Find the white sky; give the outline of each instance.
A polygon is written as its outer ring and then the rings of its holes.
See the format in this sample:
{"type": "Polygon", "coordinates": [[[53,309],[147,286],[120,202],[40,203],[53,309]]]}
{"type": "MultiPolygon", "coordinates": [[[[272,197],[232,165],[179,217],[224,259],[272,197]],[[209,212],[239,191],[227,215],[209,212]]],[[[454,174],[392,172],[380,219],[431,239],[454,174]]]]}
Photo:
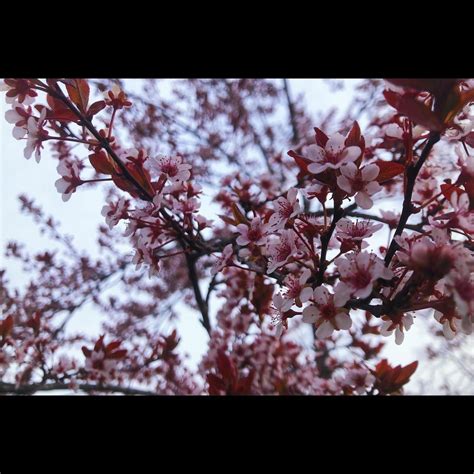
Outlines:
{"type": "MultiPolygon", "coordinates": [[[[52,248],[50,242],[39,234],[38,230],[31,219],[19,213],[18,194],[25,193],[34,198],[48,214],[53,214],[61,223],[61,228],[67,233],[74,236],[74,241],[79,248],[86,249],[93,254],[98,249],[95,242],[97,226],[104,221],[100,213],[103,203],[103,194],[100,188],[80,188],[67,203],[63,202],[54,185],[55,180],[59,178],[56,171],[56,162],[44,153],[39,165],[32,159],[28,161],[23,158],[24,143],[13,139],[11,132],[12,126],[4,120],[5,105],[3,96],[0,100],[0,173],[1,193],[0,216],[0,267],[8,269],[8,279],[17,285],[21,285],[22,275],[18,267],[9,260],[5,261],[3,255],[6,242],[13,240],[24,242],[30,251],[52,248]]],[[[315,113],[319,110],[325,110],[334,105],[340,105],[343,110],[350,101],[351,89],[356,80],[348,80],[349,87],[339,93],[330,93],[327,85],[320,80],[296,79],[290,81],[291,94],[304,93],[310,111],[315,113]]],[[[182,348],[191,355],[191,361],[197,361],[206,348],[207,335],[198,321],[199,315],[183,305],[179,329],[182,340],[182,348]]],[[[415,324],[406,334],[404,345],[396,346],[391,337],[384,354],[392,364],[406,364],[420,358],[422,343],[428,339],[423,325],[417,324],[415,319],[415,324]]],[[[96,312],[90,307],[85,306],[73,319],[70,324],[70,330],[79,330],[92,334],[98,334],[100,327],[100,321],[96,312]]],[[[407,388],[416,391],[417,378],[416,374],[407,388]]],[[[419,374],[424,369],[420,361],[419,374]]]]}

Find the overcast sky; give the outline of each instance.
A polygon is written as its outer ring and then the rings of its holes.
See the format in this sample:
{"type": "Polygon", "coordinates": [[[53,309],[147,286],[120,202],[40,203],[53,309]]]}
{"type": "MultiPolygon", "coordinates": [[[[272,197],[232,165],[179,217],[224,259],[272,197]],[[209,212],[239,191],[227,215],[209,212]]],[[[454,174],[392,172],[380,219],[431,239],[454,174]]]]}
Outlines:
{"type": "MultiPolygon", "coordinates": [[[[56,171],[56,162],[43,153],[43,157],[39,165],[32,159],[28,161],[23,158],[24,143],[13,139],[11,132],[12,126],[4,120],[5,104],[2,96],[0,102],[0,166],[1,188],[0,223],[0,241],[2,248],[0,259],[0,267],[8,269],[8,279],[20,286],[23,278],[17,266],[4,259],[3,252],[6,242],[13,240],[24,242],[31,251],[52,247],[48,239],[41,236],[31,219],[20,214],[17,196],[23,192],[35,198],[39,205],[61,222],[61,227],[65,232],[74,236],[74,241],[78,247],[93,253],[98,249],[95,242],[97,226],[104,220],[100,213],[103,203],[103,194],[99,187],[95,188],[79,189],[67,203],[63,202],[54,185],[55,180],[59,178],[56,171]]],[[[319,110],[325,110],[334,105],[342,105],[343,110],[349,101],[354,80],[348,80],[349,88],[336,94],[328,92],[328,87],[320,80],[297,79],[289,81],[293,93],[305,93],[309,110],[315,113],[319,110]]],[[[190,354],[193,361],[197,361],[206,348],[206,333],[198,321],[198,315],[183,305],[179,329],[183,339],[182,348],[190,354]]],[[[426,340],[426,332],[416,322],[406,334],[403,346],[396,346],[391,336],[384,354],[393,364],[406,364],[420,358],[420,342],[426,340]]],[[[90,307],[85,307],[71,321],[70,330],[79,329],[91,334],[98,334],[100,327],[100,321],[96,312],[90,307]]],[[[414,388],[416,376],[410,384],[414,388]]]]}

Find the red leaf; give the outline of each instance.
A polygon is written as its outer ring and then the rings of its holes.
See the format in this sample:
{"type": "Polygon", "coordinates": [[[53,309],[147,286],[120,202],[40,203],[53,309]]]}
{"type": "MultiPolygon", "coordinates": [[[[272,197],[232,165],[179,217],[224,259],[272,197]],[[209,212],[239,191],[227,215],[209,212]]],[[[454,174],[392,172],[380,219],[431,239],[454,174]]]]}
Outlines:
{"type": "Polygon", "coordinates": [[[217,363],[218,369],[224,380],[228,381],[233,386],[237,380],[237,371],[235,366],[233,362],[230,357],[226,355],[224,351],[219,350],[217,359],[217,363]]]}
{"type": "Polygon", "coordinates": [[[14,316],[10,315],[1,323],[0,324],[0,334],[4,339],[10,333],[13,327],[13,317],[14,316]]]}
{"type": "Polygon", "coordinates": [[[253,380],[255,376],[255,369],[253,369],[247,376],[239,380],[237,388],[237,393],[240,394],[251,394],[251,386],[253,382],[253,380]]]}
{"type": "Polygon", "coordinates": [[[47,95],[47,102],[51,109],[47,116],[48,120],[67,121],[71,121],[76,122],[80,119],[60,101],[49,95],[47,95]]]}
{"type": "Polygon", "coordinates": [[[401,95],[394,92],[385,90],[384,94],[386,101],[400,113],[416,123],[432,131],[442,131],[444,127],[443,121],[425,104],[416,99],[413,95],[407,94],[401,95]]]}
{"type": "Polygon", "coordinates": [[[209,394],[212,395],[220,395],[222,391],[226,391],[226,386],[223,380],[219,377],[214,374],[211,373],[206,375],[206,378],[209,385],[209,394]]]}
{"type": "Polygon", "coordinates": [[[455,192],[459,195],[464,193],[465,191],[459,187],[454,185],[455,184],[441,184],[441,191],[445,198],[449,201],[450,201],[452,194],[455,192]]]}
{"type": "Polygon", "coordinates": [[[120,176],[113,174],[112,177],[113,182],[121,189],[127,192],[132,196],[135,197],[139,197],[136,187],[131,183],[127,180],[123,178],[120,176]]]}
{"type": "Polygon", "coordinates": [[[101,100],[102,101],[97,101],[92,104],[89,108],[87,112],[87,116],[90,118],[99,112],[106,107],[106,105],[105,101],[101,100]]]}
{"type": "Polygon", "coordinates": [[[317,145],[323,148],[325,147],[327,142],[329,139],[329,138],[323,131],[316,127],[314,128],[316,136],[316,141],[317,145]]]}
{"type": "Polygon", "coordinates": [[[86,112],[88,107],[89,98],[90,90],[89,86],[86,80],[82,79],[73,79],[73,84],[66,84],[67,91],[69,96],[71,100],[78,108],[82,112],[86,112]]]}
{"type": "Polygon", "coordinates": [[[85,357],[87,357],[87,358],[91,356],[92,351],[85,346],[81,346],[83,347],[81,349],[85,357]]]}
{"type": "Polygon", "coordinates": [[[387,161],[379,160],[374,163],[379,167],[380,171],[376,179],[378,183],[382,183],[387,181],[401,174],[405,171],[405,166],[399,163],[387,161]]]}
{"type": "Polygon", "coordinates": [[[106,347],[106,351],[110,351],[111,352],[115,349],[116,349],[121,345],[121,341],[117,341],[119,340],[109,343],[106,347]]]}
{"type": "Polygon", "coordinates": [[[110,175],[114,174],[117,171],[115,163],[109,157],[105,152],[101,150],[101,151],[89,155],[89,160],[91,164],[95,169],[99,173],[110,175]]]}
{"type": "Polygon", "coordinates": [[[308,165],[311,163],[308,159],[292,150],[291,150],[287,152],[287,154],[294,159],[297,165],[300,169],[300,174],[299,172],[298,178],[300,178],[304,176],[309,174],[308,169],[308,165]]]}
{"type": "Polygon", "coordinates": [[[360,127],[357,121],[355,121],[349,132],[347,137],[345,141],[345,144],[347,147],[352,146],[360,146],[361,138],[361,132],[360,127]]]}
{"type": "Polygon", "coordinates": [[[107,355],[107,358],[110,359],[115,359],[115,360],[124,358],[127,354],[128,351],[125,349],[121,349],[123,350],[119,350],[107,355]]]}
{"type": "Polygon", "coordinates": [[[418,361],[415,361],[410,364],[402,368],[401,369],[399,374],[394,381],[397,384],[401,386],[405,385],[416,370],[418,366],[418,361]]]}

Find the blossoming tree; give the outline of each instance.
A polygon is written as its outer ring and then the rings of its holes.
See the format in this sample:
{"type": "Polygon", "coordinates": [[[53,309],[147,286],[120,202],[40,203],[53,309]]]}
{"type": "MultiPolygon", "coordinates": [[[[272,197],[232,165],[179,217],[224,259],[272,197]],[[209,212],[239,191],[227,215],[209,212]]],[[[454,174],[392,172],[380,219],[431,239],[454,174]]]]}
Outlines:
{"type": "Polygon", "coordinates": [[[21,262],[31,278],[22,290],[11,288],[5,270],[0,270],[0,394],[26,394],[62,389],[91,393],[154,394],[359,394],[378,395],[399,394],[418,366],[416,361],[402,368],[380,357],[387,336],[400,343],[417,318],[433,319],[435,337],[451,339],[472,331],[474,308],[473,248],[474,220],[474,168],[469,149],[474,145],[474,119],[469,110],[474,98],[474,83],[468,80],[414,79],[366,80],[356,89],[354,99],[341,119],[330,111],[313,124],[300,98],[292,99],[286,80],[186,80],[173,82],[168,95],[161,95],[161,81],[144,80],[142,93],[127,93],[121,81],[70,79],[5,79],[2,85],[9,108],[4,119],[12,125],[12,136],[25,142],[24,157],[40,162],[44,155],[57,161],[57,189],[64,201],[79,199],[89,186],[104,186],[105,202],[96,204],[105,221],[98,230],[99,258],[77,250],[69,238],[58,231],[58,224],[27,195],[21,195],[22,210],[32,216],[40,229],[56,242],[59,250],[31,254],[17,242],[8,243],[6,255],[21,262]],[[179,350],[180,338],[177,330],[163,332],[160,322],[176,315],[178,301],[198,311],[209,345],[196,370],[191,370],[179,350]],[[68,330],[68,322],[85,303],[91,303],[106,316],[100,337],[94,339],[68,330]],[[201,202],[204,191],[220,209],[214,216],[201,202]],[[121,289],[114,295],[107,291],[112,281],[121,289]]]}

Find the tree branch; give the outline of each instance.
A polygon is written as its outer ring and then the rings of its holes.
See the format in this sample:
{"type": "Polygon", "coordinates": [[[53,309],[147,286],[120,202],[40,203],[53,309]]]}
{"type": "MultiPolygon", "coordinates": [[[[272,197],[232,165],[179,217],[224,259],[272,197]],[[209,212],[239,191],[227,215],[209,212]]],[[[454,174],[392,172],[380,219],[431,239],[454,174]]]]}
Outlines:
{"type": "Polygon", "coordinates": [[[283,79],[284,89],[287,101],[290,118],[292,128],[293,136],[293,142],[298,144],[299,140],[299,135],[296,120],[296,115],[293,102],[292,101],[290,95],[287,79],[283,79]]]}
{"type": "Polygon", "coordinates": [[[107,384],[108,385],[92,384],[86,383],[82,384],[78,384],[76,388],[71,388],[70,384],[58,382],[57,383],[39,384],[34,384],[19,386],[9,383],[0,383],[0,394],[25,395],[32,395],[37,392],[43,392],[59,390],[79,390],[88,393],[92,392],[115,393],[120,393],[126,395],[141,395],[156,396],[156,393],[144,390],[107,384]]]}
{"type": "Polygon", "coordinates": [[[410,164],[406,171],[406,187],[402,211],[397,227],[386,255],[385,260],[385,266],[388,267],[398,247],[395,237],[400,236],[405,228],[408,220],[413,212],[412,201],[412,197],[417,176],[421,168],[428,157],[433,147],[440,139],[440,132],[430,132],[429,137],[420,157],[415,164],[410,164]]]}

